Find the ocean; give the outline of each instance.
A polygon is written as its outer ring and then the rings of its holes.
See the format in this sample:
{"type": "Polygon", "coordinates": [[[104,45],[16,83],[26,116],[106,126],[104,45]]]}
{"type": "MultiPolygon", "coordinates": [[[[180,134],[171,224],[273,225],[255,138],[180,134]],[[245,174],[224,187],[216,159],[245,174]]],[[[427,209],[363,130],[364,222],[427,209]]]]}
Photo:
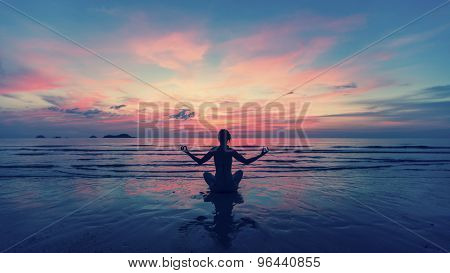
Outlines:
{"type": "MultiPolygon", "coordinates": [[[[271,139],[260,140],[256,145],[242,144],[243,140],[233,140],[231,145],[247,157],[259,154],[262,144],[272,149],[267,155],[251,165],[245,166],[237,162],[233,162],[233,170],[244,170],[244,176],[238,194],[214,194],[209,192],[201,173],[214,170],[213,160],[199,167],[179,150],[179,145],[186,144],[175,140],[157,139],[144,146],[139,145],[136,139],[63,139],[0,139],[0,251],[11,252],[447,252],[450,248],[450,144],[446,139],[310,139],[307,145],[275,145],[271,139]]],[[[204,154],[215,141],[191,147],[193,154],[204,154]]]]}

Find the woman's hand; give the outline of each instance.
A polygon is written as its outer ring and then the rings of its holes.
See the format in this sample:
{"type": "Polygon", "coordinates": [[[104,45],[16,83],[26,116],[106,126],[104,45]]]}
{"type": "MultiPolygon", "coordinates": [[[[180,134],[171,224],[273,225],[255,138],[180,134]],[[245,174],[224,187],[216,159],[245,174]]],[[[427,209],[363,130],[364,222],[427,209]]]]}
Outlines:
{"type": "Polygon", "coordinates": [[[267,147],[263,147],[261,152],[261,156],[263,156],[269,152],[269,148],[267,147]]]}
{"type": "Polygon", "coordinates": [[[187,147],[187,146],[184,145],[179,148],[183,151],[183,152],[188,153],[189,151],[187,147]]]}

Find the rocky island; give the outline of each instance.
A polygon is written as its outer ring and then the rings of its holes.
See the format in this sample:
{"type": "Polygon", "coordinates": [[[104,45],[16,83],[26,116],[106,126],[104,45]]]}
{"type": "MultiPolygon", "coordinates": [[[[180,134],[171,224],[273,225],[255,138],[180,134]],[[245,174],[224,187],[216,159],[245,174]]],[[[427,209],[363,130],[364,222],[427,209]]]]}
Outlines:
{"type": "Polygon", "coordinates": [[[120,134],[118,135],[106,135],[102,138],[135,138],[127,134],[120,134]]]}

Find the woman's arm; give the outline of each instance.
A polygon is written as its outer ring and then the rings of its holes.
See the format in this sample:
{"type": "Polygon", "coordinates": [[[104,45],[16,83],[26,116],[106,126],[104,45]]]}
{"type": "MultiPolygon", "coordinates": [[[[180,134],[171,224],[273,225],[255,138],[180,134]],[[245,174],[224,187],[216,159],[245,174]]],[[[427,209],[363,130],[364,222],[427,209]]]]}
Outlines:
{"type": "Polygon", "coordinates": [[[213,155],[214,154],[210,151],[201,158],[201,159],[190,153],[187,147],[185,146],[181,146],[180,149],[193,159],[198,165],[201,165],[209,160],[213,155]]]}
{"type": "Polygon", "coordinates": [[[247,159],[245,158],[240,154],[236,151],[233,151],[233,157],[240,162],[246,165],[250,164],[254,162],[263,156],[267,153],[268,153],[269,149],[266,147],[264,147],[259,155],[252,158],[247,159]]]}

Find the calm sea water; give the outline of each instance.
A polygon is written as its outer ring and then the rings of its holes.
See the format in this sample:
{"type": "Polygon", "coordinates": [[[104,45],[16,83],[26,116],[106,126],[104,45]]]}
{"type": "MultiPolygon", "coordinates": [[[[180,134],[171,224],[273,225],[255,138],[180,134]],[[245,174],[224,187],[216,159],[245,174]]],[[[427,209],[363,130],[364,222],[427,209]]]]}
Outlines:
{"type": "MultiPolygon", "coordinates": [[[[248,167],[234,162],[234,170],[243,169],[244,175],[239,194],[209,194],[201,172],[213,170],[212,162],[199,167],[178,150],[178,143],[167,144],[168,140],[158,140],[146,146],[137,147],[134,139],[1,139],[0,147],[0,250],[11,252],[441,252],[450,250],[450,143],[443,140],[310,139],[309,147],[292,145],[288,146],[273,144],[271,140],[261,141],[271,148],[271,153],[248,167]]],[[[260,145],[241,145],[239,139],[232,144],[248,157],[260,152],[260,145]]],[[[208,145],[192,148],[193,153],[202,153],[210,149],[208,145]]]]}

